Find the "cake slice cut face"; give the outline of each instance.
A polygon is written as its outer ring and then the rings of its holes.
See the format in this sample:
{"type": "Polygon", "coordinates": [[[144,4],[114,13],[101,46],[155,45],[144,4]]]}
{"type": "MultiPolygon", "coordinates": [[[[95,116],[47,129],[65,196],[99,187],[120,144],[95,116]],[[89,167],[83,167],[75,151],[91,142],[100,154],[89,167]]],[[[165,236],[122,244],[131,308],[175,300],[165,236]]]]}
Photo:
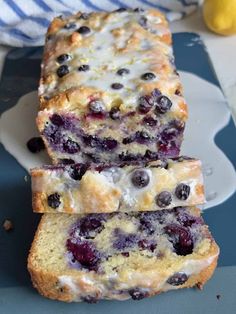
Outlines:
{"type": "Polygon", "coordinates": [[[92,213],[134,211],[153,211],[176,207],[177,206],[190,206],[205,203],[203,181],[201,169],[201,161],[187,157],[180,157],[175,159],[169,159],[165,161],[154,161],[146,163],[134,163],[130,165],[120,164],[119,167],[105,164],[101,165],[72,164],[68,165],[45,166],[41,168],[31,169],[33,208],[34,212],[49,212],[56,213],[60,212],[73,213],[92,213]]]}
{"type": "Polygon", "coordinates": [[[67,19],[56,18],[49,27],[42,65],[42,72],[39,89],[40,103],[40,109],[37,119],[37,124],[49,153],[55,164],[66,158],[72,159],[76,162],[92,162],[111,161],[116,162],[158,158],[169,158],[178,156],[187,117],[187,106],[182,94],[182,88],[178,74],[175,69],[170,32],[164,16],[156,10],[139,11],[128,10],[121,12],[100,12],[83,15],[79,13],[67,19]]]}
{"type": "Polygon", "coordinates": [[[211,276],[216,266],[219,250],[202,218],[198,209],[194,207],[178,207],[174,209],[153,212],[131,213],[94,214],[88,215],[44,214],[35,237],[28,260],[28,267],[34,285],[41,294],[50,298],[65,301],[80,301],[95,302],[100,299],[111,299],[122,300],[130,298],[137,300],[173,289],[197,286],[201,287],[211,276]]]}

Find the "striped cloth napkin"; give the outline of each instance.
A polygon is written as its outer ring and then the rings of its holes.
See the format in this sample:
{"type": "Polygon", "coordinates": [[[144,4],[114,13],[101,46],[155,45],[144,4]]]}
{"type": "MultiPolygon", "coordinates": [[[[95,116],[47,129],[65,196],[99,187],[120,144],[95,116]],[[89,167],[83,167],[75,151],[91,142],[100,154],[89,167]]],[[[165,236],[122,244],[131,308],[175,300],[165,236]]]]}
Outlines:
{"type": "Polygon", "coordinates": [[[61,15],[67,16],[77,11],[89,12],[90,11],[111,11],[121,7],[130,8],[142,7],[143,8],[155,8],[159,9],[166,14],[168,20],[171,21],[182,18],[186,15],[191,13],[197,8],[199,1],[197,0],[1,0],[0,17],[0,30],[1,34],[0,39],[0,44],[18,47],[27,46],[39,46],[44,44],[44,37],[48,26],[51,20],[55,17],[61,15]]]}

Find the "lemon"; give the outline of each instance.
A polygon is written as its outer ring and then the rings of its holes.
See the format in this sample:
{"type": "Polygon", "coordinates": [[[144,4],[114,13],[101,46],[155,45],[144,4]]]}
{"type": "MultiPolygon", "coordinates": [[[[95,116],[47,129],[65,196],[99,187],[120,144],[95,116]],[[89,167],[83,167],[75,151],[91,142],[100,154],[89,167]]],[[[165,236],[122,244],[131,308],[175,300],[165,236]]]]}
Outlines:
{"type": "Polygon", "coordinates": [[[203,6],[203,14],[205,22],[208,27],[208,28],[217,33],[223,35],[229,35],[236,34],[236,0],[205,0],[203,6]]]}

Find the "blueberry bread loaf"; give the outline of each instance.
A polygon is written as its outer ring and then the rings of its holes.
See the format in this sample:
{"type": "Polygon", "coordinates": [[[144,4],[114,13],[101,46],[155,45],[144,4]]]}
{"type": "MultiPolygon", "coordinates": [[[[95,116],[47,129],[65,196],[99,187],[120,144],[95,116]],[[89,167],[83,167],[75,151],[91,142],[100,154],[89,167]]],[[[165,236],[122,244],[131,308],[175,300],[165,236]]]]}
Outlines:
{"type": "Polygon", "coordinates": [[[145,211],[172,208],[178,206],[190,206],[204,203],[204,194],[203,181],[201,169],[201,161],[184,157],[180,157],[176,159],[170,159],[166,161],[153,161],[146,164],[141,163],[120,167],[101,165],[91,165],[81,164],[46,166],[40,168],[36,168],[31,171],[32,185],[33,206],[34,212],[51,212],[55,213],[59,212],[76,213],[96,213],[122,211],[145,211]]]}
{"type": "Polygon", "coordinates": [[[69,18],[55,18],[48,29],[42,66],[42,71],[39,90],[40,102],[40,109],[37,119],[37,124],[48,151],[54,163],[59,163],[69,159],[77,163],[92,162],[98,163],[111,161],[116,162],[139,160],[144,158],[145,160],[175,157],[179,155],[187,113],[187,106],[182,95],[182,88],[178,74],[175,69],[171,43],[171,35],[166,21],[163,15],[155,10],[120,10],[113,12],[100,12],[88,14],[79,13],[69,18]]]}
{"type": "Polygon", "coordinates": [[[122,300],[130,298],[137,300],[163,292],[168,290],[195,286],[202,287],[211,276],[216,266],[219,250],[201,217],[198,209],[194,207],[178,207],[173,209],[153,212],[131,213],[91,214],[90,215],[44,214],[33,242],[28,260],[28,268],[34,285],[43,296],[64,301],[80,301],[95,302],[100,299],[113,299],[122,300]]]}

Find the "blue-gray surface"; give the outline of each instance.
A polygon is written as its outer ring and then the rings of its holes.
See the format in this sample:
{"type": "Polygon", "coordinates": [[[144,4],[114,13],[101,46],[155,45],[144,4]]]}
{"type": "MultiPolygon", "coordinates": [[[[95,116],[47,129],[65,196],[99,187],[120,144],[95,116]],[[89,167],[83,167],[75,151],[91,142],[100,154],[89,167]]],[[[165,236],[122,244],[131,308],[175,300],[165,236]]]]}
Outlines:
{"type": "MultiPolygon", "coordinates": [[[[0,145],[0,223],[8,217],[14,222],[14,231],[7,233],[0,227],[0,314],[11,313],[71,313],[77,311],[81,313],[160,313],[236,313],[236,252],[235,248],[236,230],[235,226],[236,218],[236,194],[222,204],[205,212],[204,217],[221,249],[221,253],[218,266],[235,266],[218,268],[216,274],[206,286],[203,292],[197,292],[193,289],[169,293],[138,302],[129,301],[124,303],[114,302],[102,302],[96,306],[85,304],[73,304],[69,305],[47,300],[41,297],[31,288],[29,276],[26,270],[26,261],[33,235],[40,217],[32,213],[31,202],[30,182],[25,182],[24,178],[26,171],[18,164],[14,158],[5,151],[2,145],[0,145]],[[216,299],[216,294],[222,294],[220,300],[216,299]]],[[[41,48],[24,48],[11,51],[7,56],[0,84],[0,113],[14,105],[20,96],[37,88],[40,69],[41,48]]],[[[179,33],[174,35],[174,46],[177,69],[194,73],[214,84],[219,85],[203,45],[197,35],[189,33],[179,33]]],[[[216,143],[225,153],[236,167],[236,145],[232,145],[236,132],[232,122],[216,136],[216,143]]]]}

